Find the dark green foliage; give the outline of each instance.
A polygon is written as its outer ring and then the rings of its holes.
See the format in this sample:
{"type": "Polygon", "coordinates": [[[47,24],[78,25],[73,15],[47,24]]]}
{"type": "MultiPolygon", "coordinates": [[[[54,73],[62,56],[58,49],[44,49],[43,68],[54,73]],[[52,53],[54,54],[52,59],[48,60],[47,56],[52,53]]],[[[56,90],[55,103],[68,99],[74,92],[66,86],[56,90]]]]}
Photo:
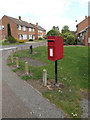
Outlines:
{"type": "Polygon", "coordinates": [[[29,41],[33,41],[33,39],[29,39],[29,41]]]}
{"type": "Polygon", "coordinates": [[[39,39],[40,40],[42,40],[41,36],[39,39]]]}
{"type": "Polygon", "coordinates": [[[48,31],[47,36],[52,35],[54,35],[59,36],[60,34],[60,32],[59,31],[55,29],[50,29],[52,30],[48,31]]]}
{"type": "Polygon", "coordinates": [[[8,37],[11,36],[11,31],[10,24],[7,24],[8,36],[8,37]]]}
{"type": "Polygon", "coordinates": [[[11,43],[16,43],[18,41],[12,36],[8,36],[7,39],[8,42],[11,43]]]}
{"type": "Polygon", "coordinates": [[[61,29],[62,34],[68,32],[70,32],[69,28],[66,24],[62,29],[62,31],[61,29]]]}
{"type": "Polygon", "coordinates": [[[64,40],[65,45],[69,44],[67,45],[73,45],[77,44],[77,39],[76,35],[75,35],[70,32],[65,32],[67,33],[63,33],[62,36],[64,40]]]}
{"type": "Polygon", "coordinates": [[[66,39],[67,44],[71,45],[76,44],[76,39],[75,35],[71,35],[73,34],[67,36],[67,41],[66,39]]]}

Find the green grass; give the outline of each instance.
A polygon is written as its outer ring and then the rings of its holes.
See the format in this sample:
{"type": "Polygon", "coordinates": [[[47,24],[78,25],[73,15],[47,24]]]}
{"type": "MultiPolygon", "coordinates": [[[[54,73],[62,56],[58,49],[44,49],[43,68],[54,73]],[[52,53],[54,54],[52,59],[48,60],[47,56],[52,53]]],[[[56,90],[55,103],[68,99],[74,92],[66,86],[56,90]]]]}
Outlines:
{"type": "MultiPolygon", "coordinates": [[[[82,97],[81,92],[80,94],[80,89],[82,89],[86,91],[88,91],[88,47],[76,47],[72,46],[74,47],[64,47],[64,58],[60,60],[58,60],[58,81],[62,82],[64,85],[64,89],[59,90],[55,91],[48,91],[43,93],[43,95],[49,99],[54,103],[57,105],[55,106],[62,108],[69,117],[80,117],[80,116],[82,112],[80,105],[80,101],[82,97]],[[76,116],[71,115],[73,114],[76,114],[76,116]]],[[[32,59],[36,59],[45,62],[46,64],[45,66],[37,67],[33,67],[29,65],[29,69],[31,70],[33,74],[31,78],[26,76],[22,78],[27,80],[30,79],[35,79],[33,80],[42,79],[43,69],[45,69],[47,70],[47,74],[48,80],[54,80],[55,78],[55,63],[54,61],[50,61],[48,60],[47,51],[47,47],[45,46],[43,47],[38,47],[33,50],[37,53],[32,55],[31,55],[29,50],[24,51],[23,50],[21,55],[21,51],[14,55],[20,58],[25,57],[31,57],[32,59]]],[[[20,66],[22,66],[20,69],[24,70],[24,61],[20,61],[20,66]]]]}

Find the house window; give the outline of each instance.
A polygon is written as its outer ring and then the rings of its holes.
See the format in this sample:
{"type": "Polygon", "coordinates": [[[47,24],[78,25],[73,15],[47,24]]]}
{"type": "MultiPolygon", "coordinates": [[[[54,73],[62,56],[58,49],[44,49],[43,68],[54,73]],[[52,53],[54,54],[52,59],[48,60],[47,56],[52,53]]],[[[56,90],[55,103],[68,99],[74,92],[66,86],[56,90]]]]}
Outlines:
{"type": "Polygon", "coordinates": [[[83,32],[82,39],[83,41],[84,39],[84,34],[83,32]]]}
{"type": "Polygon", "coordinates": [[[2,30],[4,30],[4,25],[2,25],[2,30]]]}
{"type": "Polygon", "coordinates": [[[19,38],[20,41],[22,38],[20,33],[19,38]]]}
{"type": "Polygon", "coordinates": [[[21,30],[21,26],[19,24],[18,26],[18,30],[21,30]]]}
{"type": "Polygon", "coordinates": [[[0,25],[0,29],[1,31],[1,27],[0,25]]]}
{"type": "Polygon", "coordinates": [[[29,39],[32,39],[32,35],[29,35],[29,39]]]}
{"type": "Polygon", "coordinates": [[[33,40],[35,40],[35,35],[33,35],[33,40]]]}
{"type": "Polygon", "coordinates": [[[82,33],[80,33],[80,37],[82,37],[82,33]]]}
{"type": "Polygon", "coordinates": [[[23,40],[26,40],[27,39],[27,35],[24,34],[23,36],[23,40]]]}
{"type": "Polygon", "coordinates": [[[33,31],[34,33],[34,28],[33,31]]]}
{"type": "Polygon", "coordinates": [[[26,27],[24,25],[23,27],[23,31],[26,31],[26,27]]]}
{"type": "Polygon", "coordinates": [[[30,33],[31,32],[31,28],[29,28],[30,33]]]}
{"type": "Polygon", "coordinates": [[[42,38],[42,34],[40,37],[42,38]]]}
{"type": "Polygon", "coordinates": [[[88,43],[90,43],[90,36],[88,39],[88,43]]]}

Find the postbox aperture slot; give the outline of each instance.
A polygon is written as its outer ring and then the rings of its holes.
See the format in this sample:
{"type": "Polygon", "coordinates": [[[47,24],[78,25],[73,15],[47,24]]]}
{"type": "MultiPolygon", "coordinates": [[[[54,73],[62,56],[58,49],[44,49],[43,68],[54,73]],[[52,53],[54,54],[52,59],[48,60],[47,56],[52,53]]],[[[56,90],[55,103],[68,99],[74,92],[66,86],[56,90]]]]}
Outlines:
{"type": "Polygon", "coordinates": [[[50,57],[53,57],[53,48],[50,48],[50,57]]]}
{"type": "Polygon", "coordinates": [[[53,40],[48,40],[48,42],[56,42],[53,40]]]}

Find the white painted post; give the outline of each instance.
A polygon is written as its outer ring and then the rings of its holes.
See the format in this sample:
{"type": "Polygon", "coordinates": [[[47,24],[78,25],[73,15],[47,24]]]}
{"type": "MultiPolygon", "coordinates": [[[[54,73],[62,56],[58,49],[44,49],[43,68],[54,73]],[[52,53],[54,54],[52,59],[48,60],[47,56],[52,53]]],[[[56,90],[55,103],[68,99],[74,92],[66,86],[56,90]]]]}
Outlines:
{"type": "Polygon", "coordinates": [[[14,54],[14,49],[12,49],[12,53],[14,54]]]}
{"type": "Polygon", "coordinates": [[[28,75],[29,74],[28,69],[28,62],[25,62],[25,73],[28,75]]]}
{"type": "Polygon", "coordinates": [[[45,68],[43,71],[43,85],[46,86],[47,86],[47,72],[45,68]]]}
{"type": "Polygon", "coordinates": [[[19,65],[19,61],[17,56],[16,58],[16,66],[18,69],[19,65]]]}

